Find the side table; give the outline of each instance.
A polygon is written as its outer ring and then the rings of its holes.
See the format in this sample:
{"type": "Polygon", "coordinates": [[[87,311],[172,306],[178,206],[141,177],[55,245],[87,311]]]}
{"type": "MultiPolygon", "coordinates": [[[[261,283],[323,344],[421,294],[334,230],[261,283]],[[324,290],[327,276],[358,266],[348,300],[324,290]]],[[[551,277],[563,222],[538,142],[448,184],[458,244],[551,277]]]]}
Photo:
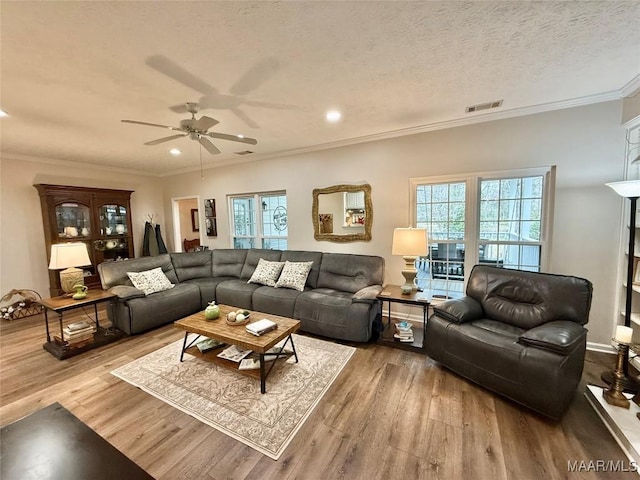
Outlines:
{"type": "Polygon", "coordinates": [[[424,338],[426,327],[428,309],[431,303],[429,296],[424,292],[417,292],[415,291],[410,294],[402,294],[400,286],[396,285],[386,285],[377,297],[380,307],[380,314],[383,324],[383,328],[377,343],[410,351],[424,352],[424,338]],[[413,327],[414,339],[414,343],[409,343],[401,342],[393,337],[395,330],[394,326],[391,321],[391,303],[396,303],[422,307],[423,313],[423,322],[422,327],[416,326],[413,327]],[[386,325],[383,315],[383,308],[384,302],[388,302],[388,313],[386,325]]]}
{"type": "Polygon", "coordinates": [[[44,307],[46,334],[47,341],[43,346],[43,348],[60,360],[68,358],[100,346],[113,342],[124,336],[124,332],[114,328],[114,327],[107,329],[100,326],[99,322],[97,305],[102,302],[109,301],[116,296],[109,292],[102,290],[88,290],[86,298],[79,300],[66,296],[53,297],[40,300],[39,303],[44,307]],[[50,310],[58,314],[58,318],[60,331],[60,339],[64,339],[63,328],[63,316],[64,312],[87,306],[93,306],[94,310],[96,330],[93,340],[90,343],[74,348],[53,338],[50,330],[48,312],[50,310]]]}

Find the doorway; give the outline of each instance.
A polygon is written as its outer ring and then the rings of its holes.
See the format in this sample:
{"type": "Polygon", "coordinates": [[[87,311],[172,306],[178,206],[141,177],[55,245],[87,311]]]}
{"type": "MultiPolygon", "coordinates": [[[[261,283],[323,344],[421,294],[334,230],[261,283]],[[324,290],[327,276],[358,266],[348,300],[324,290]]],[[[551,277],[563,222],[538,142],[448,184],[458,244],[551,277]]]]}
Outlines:
{"type": "Polygon", "coordinates": [[[199,208],[200,201],[198,196],[187,196],[172,199],[174,242],[176,252],[185,252],[184,242],[197,240],[197,244],[201,245],[200,213],[199,208]]]}

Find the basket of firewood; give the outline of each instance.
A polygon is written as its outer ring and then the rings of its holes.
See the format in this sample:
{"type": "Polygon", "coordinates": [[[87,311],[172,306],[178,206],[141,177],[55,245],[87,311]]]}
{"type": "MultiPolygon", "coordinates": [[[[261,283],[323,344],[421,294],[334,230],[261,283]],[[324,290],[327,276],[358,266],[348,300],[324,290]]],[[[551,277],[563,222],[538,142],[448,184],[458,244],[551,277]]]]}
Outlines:
{"type": "Polygon", "coordinates": [[[0,318],[6,320],[12,320],[39,314],[43,312],[44,308],[39,302],[42,298],[38,292],[28,289],[13,289],[0,298],[0,318]]]}

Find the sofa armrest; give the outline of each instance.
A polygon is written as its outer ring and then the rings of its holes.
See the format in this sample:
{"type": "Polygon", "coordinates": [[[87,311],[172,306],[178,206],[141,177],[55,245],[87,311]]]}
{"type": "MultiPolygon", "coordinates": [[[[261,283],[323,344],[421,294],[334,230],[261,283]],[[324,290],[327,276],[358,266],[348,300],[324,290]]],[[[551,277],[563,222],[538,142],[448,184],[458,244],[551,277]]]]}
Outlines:
{"type": "Polygon", "coordinates": [[[585,342],[587,331],[582,325],[571,321],[554,321],[532,328],[519,337],[519,343],[561,354],[566,355],[585,342]]]}
{"type": "Polygon", "coordinates": [[[367,303],[372,304],[377,301],[377,297],[382,290],[382,285],[372,285],[361,289],[353,294],[352,302],[359,303],[367,303]]]}
{"type": "Polygon", "coordinates": [[[469,322],[483,318],[484,314],[481,304],[471,297],[466,296],[459,299],[448,300],[438,305],[433,305],[434,314],[435,314],[445,319],[459,324],[469,322]]]}
{"type": "Polygon", "coordinates": [[[145,297],[146,296],[144,292],[132,286],[122,285],[116,285],[118,286],[111,287],[108,291],[118,296],[118,300],[127,300],[135,298],[145,297]]]}

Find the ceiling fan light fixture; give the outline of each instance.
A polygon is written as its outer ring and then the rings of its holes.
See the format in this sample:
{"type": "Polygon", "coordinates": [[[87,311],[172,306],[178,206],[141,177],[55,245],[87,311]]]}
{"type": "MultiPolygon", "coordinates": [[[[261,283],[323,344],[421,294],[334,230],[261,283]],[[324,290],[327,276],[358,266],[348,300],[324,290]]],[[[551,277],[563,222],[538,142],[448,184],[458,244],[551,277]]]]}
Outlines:
{"type": "Polygon", "coordinates": [[[182,153],[179,149],[175,148],[172,148],[170,151],[171,154],[175,156],[177,156],[181,154],[182,153]]]}
{"type": "Polygon", "coordinates": [[[342,113],[337,110],[331,110],[327,112],[325,117],[327,121],[333,123],[338,122],[341,118],[341,114],[342,113]]]}

